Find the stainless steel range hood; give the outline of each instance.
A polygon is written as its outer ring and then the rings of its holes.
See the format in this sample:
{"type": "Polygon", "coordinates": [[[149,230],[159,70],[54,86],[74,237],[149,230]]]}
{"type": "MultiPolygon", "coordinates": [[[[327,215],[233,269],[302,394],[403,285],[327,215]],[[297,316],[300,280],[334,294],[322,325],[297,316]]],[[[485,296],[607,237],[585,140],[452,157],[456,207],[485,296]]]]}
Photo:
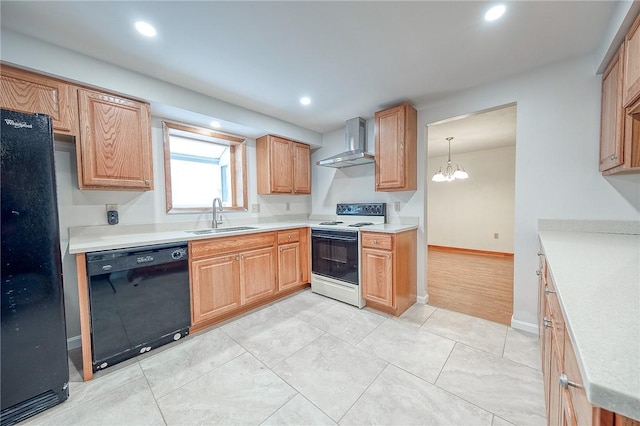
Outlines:
{"type": "Polygon", "coordinates": [[[345,138],[346,151],[328,158],[316,162],[316,165],[337,168],[341,168],[355,166],[374,162],[374,156],[366,151],[366,120],[359,117],[346,121],[345,138]]]}

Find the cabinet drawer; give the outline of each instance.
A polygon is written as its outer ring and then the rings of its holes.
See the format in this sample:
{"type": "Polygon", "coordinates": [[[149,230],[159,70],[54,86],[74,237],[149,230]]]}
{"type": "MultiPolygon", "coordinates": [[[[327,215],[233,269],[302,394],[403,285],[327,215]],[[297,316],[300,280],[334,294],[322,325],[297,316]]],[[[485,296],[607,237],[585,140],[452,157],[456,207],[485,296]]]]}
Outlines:
{"type": "Polygon", "coordinates": [[[255,249],[266,246],[275,245],[276,237],[274,232],[270,232],[247,235],[248,236],[215,238],[204,240],[190,242],[190,255],[191,259],[195,259],[214,255],[255,249]]]}
{"type": "Polygon", "coordinates": [[[298,242],[300,238],[300,230],[298,229],[295,229],[291,230],[279,231],[277,236],[278,244],[284,244],[294,242],[298,242]]]}
{"type": "Polygon", "coordinates": [[[393,250],[394,246],[394,236],[390,234],[373,233],[363,232],[361,236],[362,247],[374,248],[379,249],[389,250],[393,250]]]}

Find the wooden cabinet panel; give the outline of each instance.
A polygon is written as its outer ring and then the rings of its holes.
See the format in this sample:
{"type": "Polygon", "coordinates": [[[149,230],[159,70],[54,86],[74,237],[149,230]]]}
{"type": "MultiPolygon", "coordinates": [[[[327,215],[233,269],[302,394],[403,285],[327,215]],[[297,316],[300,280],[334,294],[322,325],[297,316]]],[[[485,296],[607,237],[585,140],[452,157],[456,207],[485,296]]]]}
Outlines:
{"type": "Polygon", "coordinates": [[[37,74],[2,65],[0,69],[0,81],[1,85],[0,96],[0,107],[27,113],[40,113],[49,115],[52,119],[54,132],[78,136],[78,108],[76,92],[77,88],[65,82],[37,74]]]}
{"type": "Polygon", "coordinates": [[[602,87],[601,114],[600,152],[599,171],[605,171],[624,163],[624,154],[623,150],[624,142],[624,110],[622,107],[623,85],[623,68],[624,46],[623,44],[603,74],[602,87]]]}
{"type": "Polygon", "coordinates": [[[311,269],[311,258],[310,235],[310,228],[301,228],[299,233],[300,253],[301,283],[310,283],[311,269]]]}
{"type": "Polygon", "coordinates": [[[393,265],[392,254],[390,251],[367,248],[363,248],[361,261],[362,269],[362,286],[363,296],[366,300],[390,307],[394,307],[393,265]]]}
{"type": "Polygon", "coordinates": [[[624,105],[627,106],[635,101],[640,95],[640,16],[639,14],[628,33],[625,39],[624,83],[624,105]]]}
{"type": "Polygon", "coordinates": [[[272,295],[276,290],[276,259],[274,247],[270,247],[240,253],[240,280],[241,306],[259,299],[272,295]]]}
{"type": "Polygon", "coordinates": [[[311,158],[310,151],[310,147],[307,145],[293,142],[292,146],[293,152],[293,192],[297,194],[311,194],[311,181],[310,164],[311,158]]]}
{"type": "Polygon", "coordinates": [[[416,302],[417,280],[416,272],[417,264],[417,234],[415,230],[393,234],[363,231],[360,236],[361,242],[361,287],[362,295],[369,306],[395,316],[399,316],[416,302]]]}
{"type": "Polygon", "coordinates": [[[311,190],[310,165],[310,146],[271,135],[266,135],[256,140],[257,171],[258,185],[258,194],[264,195],[273,194],[310,194],[311,190]]]}
{"type": "Polygon", "coordinates": [[[285,244],[294,242],[298,242],[300,239],[300,233],[305,229],[294,229],[292,230],[278,231],[278,244],[285,244]]]}
{"type": "Polygon", "coordinates": [[[291,157],[291,150],[290,141],[276,137],[272,137],[271,146],[270,166],[271,172],[271,192],[278,193],[291,193],[293,189],[293,181],[291,157]]]}
{"type": "Polygon", "coordinates": [[[239,280],[239,269],[235,254],[192,261],[190,271],[192,302],[192,325],[230,312],[240,307],[239,280]]]}
{"type": "Polygon", "coordinates": [[[302,284],[300,243],[298,242],[281,245],[278,249],[278,290],[281,291],[302,284]]]}
{"type": "Polygon", "coordinates": [[[417,112],[410,104],[403,104],[398,106],[381,111],[375,113],[375,161],[376,191],[398,191],[415,190],[417,186],[417,112]]]}
{"type": "Polygon", "coordinates": [[[81,189],[108,189],[149,190],[153,189],[153,176],[149,105],[97,92],[81,89],[78,92],[80,111],[80,149],[78,149],[79,184],[81,189]]]}
{"type": "Polygon", "coordinates": [[[249,250],[267,246],[274,246],[276,239],[275,232],[267,232],[265,233],[260,233],[237,236],[224,237],[201,240],[192,242],[190,256],[192,259],[205,258],[226,253],[230,253],[249,250]]]}
{"type": "Polygon", "coordinates": [[[362,247],[366,247],[384,250],[393,250],[394,246],[393,242],[394,236],[390,234],[370,233],[362,233],[361,238],[361,243],[362,247]]]}

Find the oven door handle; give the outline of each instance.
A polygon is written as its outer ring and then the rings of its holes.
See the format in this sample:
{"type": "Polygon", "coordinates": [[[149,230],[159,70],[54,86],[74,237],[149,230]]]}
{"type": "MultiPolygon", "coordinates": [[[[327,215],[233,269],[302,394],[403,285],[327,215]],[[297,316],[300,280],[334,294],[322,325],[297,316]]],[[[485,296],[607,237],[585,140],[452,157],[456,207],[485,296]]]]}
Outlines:
{"type": "Polygon", "coordinates": [[[358,240],[357,236],[355,237],[347,237],[337,236],[326,234],[312,234],[312,238],[317,237],[315,238],[320,238],[332,240],[337,240],[351,242],[355,242],[358,240]]]}

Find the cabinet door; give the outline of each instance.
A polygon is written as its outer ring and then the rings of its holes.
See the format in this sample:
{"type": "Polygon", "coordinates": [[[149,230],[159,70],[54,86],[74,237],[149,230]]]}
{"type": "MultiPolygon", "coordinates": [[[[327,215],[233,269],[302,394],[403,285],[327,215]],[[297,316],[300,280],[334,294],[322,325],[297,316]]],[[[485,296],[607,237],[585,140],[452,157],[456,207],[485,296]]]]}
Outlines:
{"type": "Polygon", "coordinates": [[[376,191],[390,191],[415,190],[417,186],[417,147],[417,114],[415,109],[406,103],[383,111],[375,112],[375,159],[376,191]]]}
{"type": "Polygon", "coordinates": [[[310,148],[308,145],[297,143],[292,143],[293,155],[293,191],[297,194],[311,194],[310,161],[310,148]]]}
{"type": "Polygon", "coordinates": [[[276,193],[290,193],[293,191],[292,182],[292,170],[291,147],[291,142],[285,139],[272,136],[270,146],[270,176],[271,192],[276,193]]]}
{"type": "Polygon", "coordinates": [[[623,58],[624,46],[621,46],[617,54],[613,59],[603,74],[602,87],[601,115],[600,155],[599,166],[599,170],[602,171],[608,170],[621,164],[624,162],[623,147],[624,132],[623,128],[624,122],[624,117],[622,104],[623,90],[623,84],[622,80],[623,72],[623,58]]]}
{"type": "Polygon", "coordinates": [[[51,78],[9,67],[2,65],[0,76],[1,87],[0,96],[0,107],[26,113],[42,113],[50,116],[53,122],[54,132],[78,136],[78,106],[76,96],[76,87],[66,83],[51,78]]]}
{"type": "Polygon", "coordinates": [[[111,95],[80,89],[78,93],[80,109],[80,147],[78,151],[79,159],[79,188],[92,188],[142,190],[153,190],[152,154],[150,132],[150,116],[149,105],[111,95]]]}
{"type": "Polygon", "coordinates": [[[240,254],[240,295],[241,305],[243,305],[273,294],[276,289],[276,262],[275,247],[270,247],[244,252],[240,254]]]}
{"type": "Polygon", "coordinates": [[[366,300],[378,303],[390,307],[394,307],[393,292],[393,264],[392,253],[388,251],[366,248],[362,248],[362,286],[363,296],[366,300]]]}
{"type": "Polygon", "coordinates": [[[552,337],[550,360],[549,385],[549,396],[548,417],[549,425],[562,425],[563,413],[563,397],[562,388],[560,385],[560,376],[562,372],[562,360],[560,359],[560,355],[556,349],[556,345],[552,337]]]}
{"type": "Polygon", "coordinates": [[[301,279],[301,283],[310,283],[311,265],[310,235],[310,228],[302,228],[299,230],[300,246],[300,257],[301,279]]]}
{"type": "Polygon", "coordinates": [[[625,39],[624,83],[624,106],[627,106],[635,101],[640,95],[640,14],[635,21],[625,39]]]}
{"type": "Polygon", "coordinates": [[[301,284],[301,267],[300,244],[299,242],[279,246],[278,251],[278,290],[281,291],[291,287],[297,286],[301,284]]]}
{"type": "Polygon", "coordinates": [[[225,255],[192,261],[191,266],[192,321],[193,326],[201,321],[207,320],[235,310],[240,306],[239,275],[239,263],[236,259],[237,255],[225,255]]]}

